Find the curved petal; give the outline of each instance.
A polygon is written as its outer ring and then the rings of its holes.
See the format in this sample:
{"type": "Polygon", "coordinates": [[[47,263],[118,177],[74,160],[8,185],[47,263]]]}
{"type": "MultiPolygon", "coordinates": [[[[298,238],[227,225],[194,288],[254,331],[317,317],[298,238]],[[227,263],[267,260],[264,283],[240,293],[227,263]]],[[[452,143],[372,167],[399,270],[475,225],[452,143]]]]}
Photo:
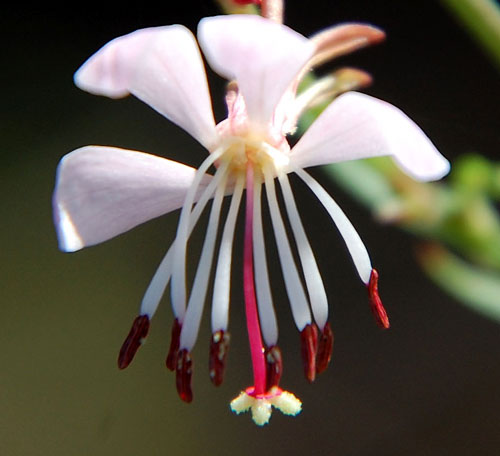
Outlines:
{"type": "Polygon", "coordinates": [[[133,94],[189,133],[208,149],[212,148],[217,137],[205,72],[199,49],[191,32],[180,24],[171,26],[143,29],[115,39],[109,43],[87,60],[75,74],[74,78],[76,85],[82,89],[94,94],[117,98],[133,94]]]}
{"type": "MultiPolygon", "coordinates": [[[[66,155],[59,164],[53,201],[54,219],[61,250],[70,252],[105,241],[146,221],[181,207],[196,170],[186,165],[144,153],[116,148],[99,146],[88,146],[76,150],[66,155]]],[[[205,176],[199,190],[200,194],[210,181],[211,176],[205,176]]]]}
{"type": "Polygon", "coordinates": [[[326,108],[301,138],[291,152],[291,160],[295,166],[306,167],[356,159],[387,155],[391,155],[402,170],[417,180],[423,181],[439,179],[448,173],[450,167],[449,163],[438,151],[421,129],[399,109],[381,100],[356,92],[349,92],[340,96],[326,108]]]}
{"type": "Polygon", "coordinates": [[[200,45],[211,67],[222,76],[229,80],[236,79],[245,101],[249,117],[255,123],[266,126],[271,119],[274,110],[285,91],[314,52],[315,46],[305,37],[287,27],[256,15],[231,15],[206,18],[201,21],[198,28],[198,37],[200,45]]]}
{"type": "Polygon", "coordinates": [[[328,28],[310,37],[311,41],[316,45],[316,52],[307,66],[314,67],[321,64],[369,45],[376,44],[384,40],[385,36],[384,32],[376,27],[370,25],[357,23],[344,23],[328,28]]]}

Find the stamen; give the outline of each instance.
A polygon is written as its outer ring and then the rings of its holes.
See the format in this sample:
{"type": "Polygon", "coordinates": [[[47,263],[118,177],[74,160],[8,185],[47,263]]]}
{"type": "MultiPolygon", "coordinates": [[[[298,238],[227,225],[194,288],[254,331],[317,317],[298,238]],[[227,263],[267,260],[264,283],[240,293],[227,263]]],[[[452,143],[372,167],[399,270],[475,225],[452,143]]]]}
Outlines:
{"type": "Polygon", "coordinates": [[[374,268],[371,272],[370,279],[368,286],[368,290],[370,302],[370,307],[373,315],[374,315],[377,325],[383,329],[388,329],[390,325],[388,317],[385,309],[379,296],[378,291],[378,280],[379,276],[377,271],[374,268]]]}
{"type": "Polygon", "coordinates": [[[209,357],[209,375],[212,382],[216,387],[222,385],[226,364],[226,360],[229,348],[230,336],[228,332],[221,330],[214,332],[211,338],[209,357]]]}
{"type": "Polygon", "coordinates": [[[262,333],[265,342],[268,347],[274,346],[277,342],[278,336],[278,330],[276,317],[270,288],[262,223],[261,202],[261,180],[255,175],[254,194],[253,227],[253,243],[255,283],[256,287],[258,308],[262,333]]]}
{"type": "Polygon", "coordinates": [[[284,0],[262,0],[261,7],[261,12],[262,16],[269,19],[281,24],[283,23],[284,11],[284,0]]]}
{"type": "Polygon", "coordinates": [[[311,316],[306,296],[293,257],[288,239],[279,208],[276,196],[273,178],[268,168],[264,167],[264,172],[266,192],[277,246],[286,288],[295,322],[298,329],[302,331],[305,326],[311,323],[311,316]]]}
{"type": "Polygon", "coordinates": [[[308,293],[315,321],[319,327],[324,327],[328,317],[328,301],[323,282],[312,249],[308,240],[298,212],[288,178],[285,174],[278,176],[282,191],[291,227],[294,234],[299,255],[302,266],[308,293]]]}
{"type": "Polygon", "coordinates": [[[262,340],[256,301],[254,279],[253,248],[253,223],[252,219],[253,215],[254,176],[252,163],[248,161],[246,176],[246,208],[245,221],[244,248],[243,269],[245,308],[248,335],[252,362],[254,381],[254,389],[256,394],[264,394],[266,386],[266,366],[264,357],[262,340]]]}
{"type": "Polygon", "coordinates": [[[228,119],[232,119],[238,114],[235,111],[235,105],[239,92],[239,88],[237,83],[234,79],[233,81],[229,81],[226,87],[226,91],[225,102],[226,102],[228,119]]]}
{"type": "Polygon", "coordinates": [[[343,68],[318,79],[294,99],[292,105],[289,109],[288,119],[295,119],[295,123],[305,111],[329,102],[342,93],[352,90],[356,90],[370,85],[372,81],[371,75],[361,70],[353,68],[343,68]]]}
{"type": "Polygon", "coordinates": [[[149,319],[147,315],[139,315],[134,321],[131,329],[120,350],[118,361],[118,365],[119,369],[124,369],[130,364],[137,351],[147,336],[150,324],[149,319]]]}
{"type": "Polygon", "coordinates": [[[336,225],[345,242],[360,277],[363,282],[368,285],[370,279],[372,268],[368,253],[360,237],[347,217],[331,196],[327,193],[319,183],[301,168],[293,168],[293,170],[309,187],[323,205],[336,225]]]}
{"type": "Polygon", "coordinates": [[[318,348],[316,356],[316,373],[319,374],[326,370],[331,359],[333,349],[334,337],[330,324],[327,322],[320,334],[318,344],[318,348]]]}
{"type": "Polygon", "coordinates": [[[315,380],[316,372],[316,356],[318,348],[318,330],[316,325],[313,323],[305,326],[301,333],[301,351],[305,378],[311,383],[315,380]]]}
{"type": "Polygon", "coordinates": [[[275,171],[277,170],[281,171],[288,168],[290,162],[290,158],[287,154],[283,153],[279,150],[265,142],[260,142],[259,147],[271,160],[275,171]]]}
{"type": "Polygon", "coordinates": [[[204,306],[208,284],[208,280],[212,264],[214,253],[214,249],[220,216],[222,201],[224,197],[227,180],[226,166],[224,169],[224,177],[216,191],[215,197],[213,202],[208,224],[207,231],[196,273],[185,316],[182,326],[180,343],[180,347],[191,350],[195,343],[199,329],[202,311],[204,306]]]}
{"type": "Polygon", "coordinates": [[[193,395],[191,387],[191,382],[193,371],[193,363],[191,355],[189,351],[183,348],[178,354],[176,365],[176,385],[178,393],[181,399],[185,402],[189,403],[193,400],[193,395]]]}
{"type": "MultiPolygon", "coordinates": [[[[171,277],[173,269],[175,250],[175,241],[174,241],[156,271],[144,295],[141,305],[141,314],[147,314],[150,318],[154,315],[171,277]]],[[[223,176],[223,173],[217,172],[213,177],[208,185],[204,190],[189,217],[188,239],[191,234],[209,199],[212,197],[223,176]]],[[[177,308],[172,300],[172,306],[175,317],[184,319],[185,306],[177,308]]]]}
{"type": "Polygon", "coordinates": [[[176,366],[176,362],[178,354],[180,342],[180,335],[182,327],[178,319],[176,317],[172,327],[171,334],[171,338],[169,350],[166,360],[166,365],[169,370],[174,371],[176,366]]]}
{"type": "MultiPolygon", "coordinates": [[[[224,148],[219,148],[208,156],[196,172],[192,184],[187,193],[184,204],[182,208],[178,226],[176,238],[174,242],[174,262],[176,267],[173,270],[171,291],[172,299],[172,305],[177,311],[179,316],[183,316],[186,300],[186,252],[190,221],[192,212],[191,211],[197,189],[203,176],[211,165],[223,154],[224,148]]],[[[219,168],[217,172],[224,174],[228,163],[224,162],[219,168]]]]}
{"type": "Polygon", "coordinates": [[[280,348],[276,344],[275,346],[270,347],[265,350],[266,368],[267,376],[266,391],[272,390],[270,389],[278,386],[282,375],[283,367],[282,357],[280,348]]]}
{"type": "Polygon", "coordinates": [[[244,186],[244,176],[238,177],[225,224],[221,241],[214,283],[214,287],[212,303],[212,332],[215,333],[219,330],[227,331],[230,294],[231,264],[231,260],[235,226],[244,186]]]}

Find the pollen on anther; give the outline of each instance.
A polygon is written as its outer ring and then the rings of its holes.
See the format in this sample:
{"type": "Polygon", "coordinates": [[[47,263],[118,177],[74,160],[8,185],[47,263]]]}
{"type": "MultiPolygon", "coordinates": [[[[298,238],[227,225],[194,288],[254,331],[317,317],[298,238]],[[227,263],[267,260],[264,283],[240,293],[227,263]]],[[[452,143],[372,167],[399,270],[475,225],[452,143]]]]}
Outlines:
{"type": "Polygon", "coordinates": [[[280,381],[283,369],[283,365],[281,352],[280,348],[276,344],[275,346],[270,347],[265,350],[266,372],[267,381],[266,382],[266,389],[269,390],[274,387],[278,386],[280,381]]]}
{"type": "Polygon", "coordinates": [[[222,330],[218,330],[212,335],[209,354],[209,375],[212,382],[215,386],[220,386],[223,381],[226,364],[226,360],[229,348],[230,336],[228,332],[222,330]]]}
{"type": "Polygon", "coordinates": [[[181,399],[185,402],[189,403],[193,400],[193,395],[191,385],[192,376],[193,372],[193,363],[191,355],[189,351],[185,349],[179,351],[177,358],[176,367],[176,385],[178,393],[181,399]]]}

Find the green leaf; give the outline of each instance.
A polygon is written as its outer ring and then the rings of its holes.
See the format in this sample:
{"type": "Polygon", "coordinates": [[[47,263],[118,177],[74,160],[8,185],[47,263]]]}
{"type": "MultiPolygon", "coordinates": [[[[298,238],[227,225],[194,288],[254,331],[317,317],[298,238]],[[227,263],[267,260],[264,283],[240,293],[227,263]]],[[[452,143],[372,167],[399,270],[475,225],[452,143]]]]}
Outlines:
{"type": "Polygon", "coordinates": [[[377,211],[386,205],[394,201],[396,197],[395,193],[387,178],[381,173],[370,165],[369,160],[356,160],[327,165],[322,168],[325,173],[332,178],[347,191],[364,204],[373,210],[377,211]]]}
{"type": "Polygon", "coordinates": [[[489,318],[500,322],[500,274],[470,264],[459,258],[444,248],[436,244],[427,244],[417,253],[420,264],[433,281],[449,294],[477,312],[489,318]]]}
{"type": "Polygon", "coordinates": [[[467,28],[469,32],[476,40],[489,54],[500,69],[500,8],[498,4],[495,0],[441,0],[441,3],[467,28]]]}

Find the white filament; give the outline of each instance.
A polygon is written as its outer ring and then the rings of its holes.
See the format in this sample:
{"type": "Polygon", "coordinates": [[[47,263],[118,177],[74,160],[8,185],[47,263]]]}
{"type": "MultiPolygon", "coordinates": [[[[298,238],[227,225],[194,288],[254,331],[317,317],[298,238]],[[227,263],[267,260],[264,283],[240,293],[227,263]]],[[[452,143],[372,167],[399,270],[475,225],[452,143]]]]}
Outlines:
{"type": "Polygon", "coordinates": [[[208,156],[196,172],[191,186],[186,195],[185,201],[181,211],[176,237],[174,243],[174,258],[175,268],[173,269],[171,290],[172,306],[182,314],[185,307],[186,299],[186,252],[191,210],[197,190],[203,176],[211,165],[224,153],[225,149],[221,147],[208,156]]]}
{"type": "Polygon", "coordinates": [[[333,92],[333,88],[336,80],[335,76],[329,75],[318,79],[310,86],[295,97],[289,109],[288,117],[296,122],[299,117],[304,113],[306,109],[313,107],[324,101],[329,94],[329,92],[333,92]]]}
{"type": "Polygon", "coordinates": [[[297,247],[305,279],[310,302],[315,320],[320,329],[323,329],[328,319],[328,301],[323,282],[311,247],[304,230],[296,205],[287,175],[281,173],[278,177],[281,186],[286,208],[293,233],[295,237],[297,247]]]}
{"type": "Polygon", "coordinates": [[[208,224],[207,231],[189,300],[184,321],[182,327],[180,339],[180,348],[190,350],[194,347],[199,329],[200,322],[206,296],[207,288],[214,255],[214,249],[220,216],[222,202],[224,197],[227,180],[227,173],[224,173],[224,177],[221,183],[217,188],[212,206],[208,224]]]}
{"type": "Polygon", "coordinates": [[[271,217],[285,284],[293,315],[297,328],[301,331],[306,325],[311,323],[311,316],[306,296],[293,257],[277,201],[273,177],[268,168],[264,167],[265,184],[271,217]]]}
{"type": "Polygon", "coordinates": [[[245,181],[244,176],[240,175],[237,179],[228,214],[226,220],[222,236],[219,252],[215,277],[214,282],[214,288],[212,306],[212,332],[214,333],[219,330],[227,330],[229,309],[231,268],[231,260],[235,226],[245,181]]]}
{"type": "Polygon", "coordinates": [[[264,237],[263,233],[261,207],[261,191],[262,183],[257,176],[254,182],[254,190],[253,225],[254,270],[256,290],[260,324],[263,337],[266,344],[269,347],[276,345],[278,337],[278,330],[276,318],[269,281],[269,277],[266,258],[264,237]]]}
{"type": "Polygon", "coordinates": [[[345,242],[360,277],[363,282],[368,285],[372,269],[371,262],[367,250],[355,229],[345,214],[333,199],[323,188],[317,181],[301,168],[293,168],[293,171],[306,183],[323,205],[336,225],[345,242]]]}
{"type": "MultiPolygon", "coordinates": [[[[160,301],[170,280],[172,274],[174,259],[175,243],[173,242],[162,260],[155,273],[145,293],[141,303],[140,314],[142,315],[146,314],[151,319],[156,311],[160,301]]],[[[190,215],[189,220],[188,239],[208,201],[213,195],[223,176],[225,168],[219,168],[207,187],[204,190],[190,215]]],[[[184,319],[185,306],[177,308],[172,304],[174,314],[176,318],[184,319]]]]}

